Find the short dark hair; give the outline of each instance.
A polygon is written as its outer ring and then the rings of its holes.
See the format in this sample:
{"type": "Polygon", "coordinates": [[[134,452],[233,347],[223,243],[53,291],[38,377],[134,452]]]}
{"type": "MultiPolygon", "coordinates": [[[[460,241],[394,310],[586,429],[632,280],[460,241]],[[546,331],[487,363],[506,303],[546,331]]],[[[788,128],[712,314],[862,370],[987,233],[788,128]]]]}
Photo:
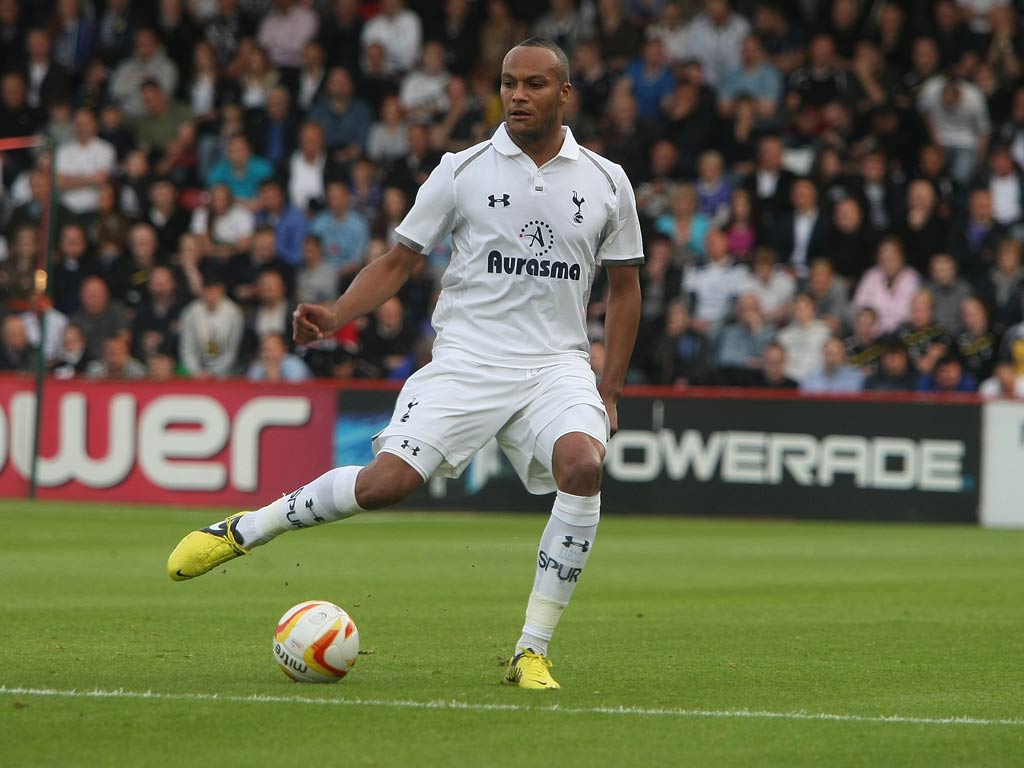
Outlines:
{"type": "Polygon", "coordinates": [[[543,48],[552,52],[556,58],[561,77],[560,84],[564,84],[570,82],[571,70],[570,63],[567,55],[563,49],[555,42],[549,39],[540,37],[530,37],[519,43],[516,47],[530,47],[543,48]]]}

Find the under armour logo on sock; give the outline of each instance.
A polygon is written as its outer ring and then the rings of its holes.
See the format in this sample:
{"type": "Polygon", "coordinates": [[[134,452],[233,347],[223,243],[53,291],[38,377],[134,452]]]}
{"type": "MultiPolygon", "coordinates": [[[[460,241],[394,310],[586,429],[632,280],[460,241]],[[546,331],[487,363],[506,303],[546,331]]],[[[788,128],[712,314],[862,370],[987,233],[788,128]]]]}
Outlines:
{"type": "MultiPolygon", "coordinates": [[[[411,452],[413,456],[416,456],[421,449],[419,446],[411,446],[411,452]]],[[[410,443],[408,439],[403,441],[400,447],[403,449],[410,449],[410,443]]]]}
{"type": "Polygon", "coordinates": [[[313,519],[317,522],[326,522],[326,519],[319,516],[314,510],[314,502],[312,497],[305,502],[305,506],[308,511],[312,514],[313,519]]]}
{"type": "Polygon", "coordinates": [[[510,195],[506,193],[501,197],[499,198],[492,195],[487,196],[489,201],[488,206],[494,208],[497,203],[501,203],[503,207],[510,207],[510,195]]]}
{"type": "Polygon", "coordinates": [[[562,547],[569,548],[574,546],[580,548],[582,552],[586,552],[590,549],[590,544],[589,540],[578,541],[574,540],[574,537],[570,535],[566,535],[562,543],[562,547]]]}

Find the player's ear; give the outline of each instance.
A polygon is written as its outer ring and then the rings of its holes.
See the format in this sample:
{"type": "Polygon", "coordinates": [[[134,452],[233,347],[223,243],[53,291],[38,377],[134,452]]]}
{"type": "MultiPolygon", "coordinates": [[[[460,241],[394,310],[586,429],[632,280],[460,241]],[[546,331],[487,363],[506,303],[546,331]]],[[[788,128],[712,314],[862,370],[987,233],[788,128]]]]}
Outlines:
{"type": "Polygon", "coordinates": [[[561,89],[559,103],[564,106],[567,103],[569,95],[572,89],[572,86],[570,82],[566,81],[566,82],[562,84],[561,89]]]}

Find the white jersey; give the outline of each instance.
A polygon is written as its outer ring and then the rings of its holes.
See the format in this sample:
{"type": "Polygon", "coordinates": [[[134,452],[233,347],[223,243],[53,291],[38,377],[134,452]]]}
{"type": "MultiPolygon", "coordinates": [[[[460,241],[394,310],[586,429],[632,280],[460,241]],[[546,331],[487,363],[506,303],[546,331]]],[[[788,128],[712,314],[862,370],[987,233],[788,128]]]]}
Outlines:
{"type": "Polygon", "coordinates": [[[398,241],[421,253],[427,253],[448,234],[452,235],[452,259],[442,278],[442,290],[432,321],[437,334],[435,356],[454,350],[509,367],[539,367],[567,357],[587,357],[586,309],[597,264],[642,264],[642,241],[633,190],[621,167],[579,146],[567,126],[560,154],[539,168],[509,137],[503,123],[490,140],[458,153],[446,154],[419,191],[414,206],[396,230],[398,241]]]}

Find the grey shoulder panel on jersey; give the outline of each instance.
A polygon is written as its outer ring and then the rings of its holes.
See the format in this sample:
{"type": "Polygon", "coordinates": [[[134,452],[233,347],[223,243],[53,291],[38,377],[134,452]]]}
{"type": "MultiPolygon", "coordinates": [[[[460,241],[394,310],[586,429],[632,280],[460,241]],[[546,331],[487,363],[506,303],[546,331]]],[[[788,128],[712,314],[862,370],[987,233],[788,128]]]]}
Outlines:
{"type": "Polygon", "coordinates": [[[478,158],[489,149],[491,148],[491,143],[487,141],[487,144],[477,152],[468,158],[455,169],[453,178],[457,178],[462,171],[471,163],[478,158]]]}
{"type": "Polygon", "coordinates": [[[424,254],[424,246],[403,235],[396,233],[396,240],[407,247],[421,254],[424,254]]]}
{"type": "Polygon", "coordinates": [[[580,152],[586,157],[600,170],[607,180],[614,194],[617,194],[617,186],[608,172],[589,151],[582,147],[580,147],[580,152]]]}

